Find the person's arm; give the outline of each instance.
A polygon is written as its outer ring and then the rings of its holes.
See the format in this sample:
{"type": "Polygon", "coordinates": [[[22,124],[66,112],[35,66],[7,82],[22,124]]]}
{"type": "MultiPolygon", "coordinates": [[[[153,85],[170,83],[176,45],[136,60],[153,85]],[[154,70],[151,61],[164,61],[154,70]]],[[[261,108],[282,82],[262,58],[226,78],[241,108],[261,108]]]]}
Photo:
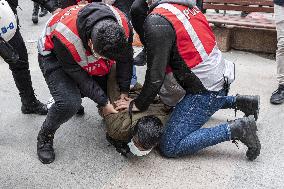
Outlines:
{"type": "Polygon", "coordinates": [[[95,80],[75,62],[72,56],[65,46],[56,38],[53,38],[54,46],[54,52],[56,55],[59,61],[62,65],[63,70],[77,83],[79,88],[83,94],[91,99],[95,102],[100,106],[106,106],[106,105],[108,101],[107,95],[105,93],[95,80]]]}
{"type": "Polygon", "coordinates": [[[145,80],[142,90],[140,94],[134,101],[134,105],[141,111],[146,110],[153,101],[156,96],[160,90],[165,76],[166,66],[169,64],[171,52],[175,41],[175,34],[174,30],[169,22],[164,18],[160,16],[156,15],[149,15],[145,21],[144,27],[145,31],[145,37],[147,57],[147,68],[145,80]]]}
{"type": "Polygon", "coordinates": [[[122,59],[117,62],[116,67],[116,77],[120,90],[120,92],[124,94],[128,94],[130,87],[131,80],[132,76],[133,68],[133,49],[132,45],[133,39],[133,31],[129,24],[129,27],[130,35],[128,41],[128,46],[129,50],[127,54],[126,53],[122,59]]]}

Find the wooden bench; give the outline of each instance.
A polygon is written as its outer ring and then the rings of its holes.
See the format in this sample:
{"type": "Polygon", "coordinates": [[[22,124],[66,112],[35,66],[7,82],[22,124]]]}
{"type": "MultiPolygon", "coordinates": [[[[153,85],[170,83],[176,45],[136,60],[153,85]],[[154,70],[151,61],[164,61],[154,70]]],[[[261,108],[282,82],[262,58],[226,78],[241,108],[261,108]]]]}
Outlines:
{"type": "Polygon", "coordinates": [[[241,12],[251,13],[255,12],[268,13],[274,13],[274,7],[273,0],[203,0],[203,9],[207,10],[206,16],[208,21],[211,25],[215,34],[218,46],[224,53],[232,48],[240,50],[269,53],[275,53],[277,46],[276,29],[273,16],[272,15],[266,14],[260,14],[260,16],[254,14],[250,14],[247,16],[241,16],[241,12]],[[224,13],[214,13],[214,11],[208,11],[208,9],[219,10],[224,11],[224,13]]]}
{"type": "Polygon", "coordinates": [[[249,13],[254,12],[258,12],[273,13],[274,11],[273,5],[273,0],[203,0],[203,8],[206,9],[224,10],[225,14],[209,14],[211,13],[206,14],[207,20],[215,25],[221,25],[219,24],[229,25],[249,27],[256,28],[260,28],[275,29],[275,25],[274,20],[270,19],[260,18],[253,18],[249,16],[247,17],[241,17],[239,13],[239,15],[226,14],[226,11],[241,11],[249,13]]]}

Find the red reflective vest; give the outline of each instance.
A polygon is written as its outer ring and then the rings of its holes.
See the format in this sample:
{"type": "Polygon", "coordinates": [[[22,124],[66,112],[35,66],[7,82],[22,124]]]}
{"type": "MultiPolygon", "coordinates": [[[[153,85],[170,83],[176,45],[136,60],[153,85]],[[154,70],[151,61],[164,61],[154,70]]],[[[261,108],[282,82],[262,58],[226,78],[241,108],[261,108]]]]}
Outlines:
{"type": "MultiPolygon", "coordinates": [[[[156,14],[160,15],[165,18],[170,22],[174,29],[176,34],[176,43],[179,54],[186,64],[191,71],[198,77],[206,89],[210,91],[217,91],[223,88],[224,75],[225,77],[228,73],[230,76],[230,81],[233,80],[233,63],[224,60],[221,52],[218,48],[216,42],[214,34],[209,25],[206,18],[196,6],[192,8],[182,5],[178,4],[166,3],[162,3],[155,7],[154,10],[149,14],[156,14]]],[[[168,68],[166,72],[170,72],[172,70],[168,68]]]]}
{"type": "MultiPolygon", "coordinates": [[[[40,38],[38,47],[40,55],[45,55],[50,54],[54,47],[52,39],[55,36],[66,46],[76,62],[90,75],[102,76],[110,72],[110,70],[115,61],[95,57],[91,52],[84,48],[83,43],[79,35],[76,22],[77,22],[78,12],[86,5],[74,5],[63,10],[57,14],[52,17],[49,21],[45,29],[41,38],[40,38]]],[[[116,17],[119,23],[124,29],[127,39],[129,36],[129,32],[128,22],[126,16],[120,11],[116,8],[112,6],[108,5],[116,17]]]]}

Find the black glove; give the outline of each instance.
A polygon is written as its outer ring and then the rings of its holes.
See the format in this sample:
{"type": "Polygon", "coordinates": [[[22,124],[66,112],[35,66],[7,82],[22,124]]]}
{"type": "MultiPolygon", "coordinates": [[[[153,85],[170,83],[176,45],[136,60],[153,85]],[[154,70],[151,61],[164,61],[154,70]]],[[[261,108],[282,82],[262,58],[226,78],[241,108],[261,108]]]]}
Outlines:
{"type": "Polygon", "coordinates": [[[1,37],[0,38],[0,55],[4,60],[6,62],[10,64],[11,63],[15,63],[19,60],[19,56],[18,54],[11,45],[7,42],[1,37]]]}

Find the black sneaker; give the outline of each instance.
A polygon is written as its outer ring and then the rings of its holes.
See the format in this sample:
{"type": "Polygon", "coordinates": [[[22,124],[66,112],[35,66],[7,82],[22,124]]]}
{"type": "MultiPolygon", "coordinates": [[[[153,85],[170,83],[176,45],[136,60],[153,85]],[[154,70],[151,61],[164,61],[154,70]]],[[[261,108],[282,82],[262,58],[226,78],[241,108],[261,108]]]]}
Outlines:
{"type": "Polygon", "coordinates": [[[39,101],[40,100],[36,100],[31,103],[26,104],[22,104],[21,110],[23,114],[34,114],[43,115],[47,115],[48,111],[47,106],[39,101]]]}
{"type": "Polygon", "coordinates": [[[229,122],[229,126],[231,131],[231,138],[237,145],[236,140],[240,140],[242,143],[248,147],[248,149],[246,153],[247,158],[252,161],[252,160],[256,159],[259,154],[260,154],[261,146],[259,139],[256,132],[257,132],[257,128],[256,123],[253,116],[249,116],[249,117],[240,118],[235,120],[231,122],[229,122]]]}
{"type": "Polygon", "coordinates": [[[278,104],[282,104],[284,101],[284,85],[279,85],[278,89],[272,93],[272,95],[270,99],[271,104],[278,105],[278,104]]]}
{"type": "Polygon", "coordinates": [[[53,142],[54,134],[52,133],[45,133],[41,130],[38,135],[37,140],[37,154],[40,161],[44,164],[48,164],[52,163],[55,159],[55,155],[53,147],[53,142]]]}

